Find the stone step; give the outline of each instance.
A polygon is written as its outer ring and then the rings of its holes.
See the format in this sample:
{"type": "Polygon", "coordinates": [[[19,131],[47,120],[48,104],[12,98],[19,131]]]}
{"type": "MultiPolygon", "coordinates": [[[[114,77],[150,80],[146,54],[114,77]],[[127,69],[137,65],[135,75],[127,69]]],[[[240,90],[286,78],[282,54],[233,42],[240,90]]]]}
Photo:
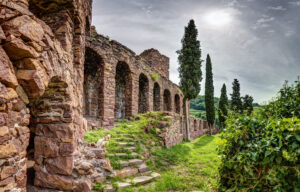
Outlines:
{"type": "Polygon", "coordinates": [[[117,182],[118,188],[119,189],[124,189],[132,186],[132,184],[124,182],[117,182]]]}
{"type": "Polygon", "coordinates": [[[148,183],[152,181],[153,179],[153,177],[149,176],[137,176],[139,177],[135,177],[132,181],[132,183],[134,183],[136,185],[140,185],[148,183]]]}
{"type": "Polygon", "coordinates": [[[132,154],[122,153],[110,154],[112,153],[107,154],[108,157],[119,157],[121,159],[136,159],[138,156],[138,154],[134,152],[130,153],[132,154]]]}
{"type": "Polygon", "coordinates": [[[114,148],[113,148],[109,150],[117,153],[121,153],[132,152],[136,151],[136,147],[130,146],[132,147],[128,147],[121,146],[114,148]]]}
{"type": "Polygon", "coordinates": [[[123,149],[130,151],[135,151],[136,149],[136,147],[127,147],[123,149]]]}
{"type": "Polygon", "coordinates": [[[143,160],[139,159],[132,159],[130,160],[129,161],[129,165],[141,165],[143,162],[143,160]]]}
{"type": "Polygon", "coordinates": [[[104,186],[103,192],[115,192],[116,191],[111,184],[108,184],[104,186]]]}
{"type": "Polygon", "coordinates": [[[143,164],[139,165],[138,169],[139,173],[143,173],[151,171],[150,170],[148,166],[146,164],[142,163],[143,164]]]}
{"type": "Polygon", "coordinates": [[[162,177],[161,176],[159,173],[153,172],[151,173],[151,177],[153,177],[155,179],[162,177]]]}
{"type": "Polygon", "coordinates": [[[119,146],[134,146],[134,142],[127,142],[129,143],[125,142],[121,142],[120,141],[119,146]]]}
{"type": "Polygon", "coordinates": [[[129,142],[134,140],[131,138],[114,138],[115,141],[129,141],[129,142]]]}
{"type": "Polygon", "coordinates": [[[139,168],[131,167],[128,167],[124,168],[120,170],[116,170],[116,176],[122,178],[130,177],[137,174],[139,172],[138,169],[139,168]]]}
{"type": "Polygon", "coordinates": [[[143,160],[139,159],[132,159],[127,161],[121,160],[120,163],[122,167],[126,167],[130,166],[139,165],[143,164],[143,160]]]}

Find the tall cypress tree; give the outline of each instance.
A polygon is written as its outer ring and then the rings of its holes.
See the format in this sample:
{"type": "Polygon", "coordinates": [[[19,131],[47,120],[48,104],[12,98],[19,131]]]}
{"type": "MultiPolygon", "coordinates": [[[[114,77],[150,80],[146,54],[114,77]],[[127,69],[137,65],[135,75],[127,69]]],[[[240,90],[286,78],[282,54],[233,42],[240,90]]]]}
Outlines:
{"type": "Polygon", "coordinates": [[[238,112],[242,112],[243,109],[242,102],[240,95],[240,85],[238,80],[236,79],[235,78],[233,84],[232,82],[233,88],[232,86],[233,90],[233,91],[231,95],[231,110],[238,112]]]}
{"type": "Polygon", "coordinates": [[[253,110],[253,97],[249,95],[245,95],[243,98],[243,111],[244,109],[249,116],[253,110]]]}
{"type": "Polygon", "coordinates": [[[212,132],[211,128],[215,121],[215,116],[214,97],[214,91],[213,80],[212,65],[210,57],[208,53],[206,60],[206,70],[205,89],[205,100],[206,114],[207,120],[210,128],[211,134],[212,132]]]}
{"type": "Polygon", "coordinates": [[[188,110],[188,100],[196,98],[200,91],[200,83],[202,79],[201,62],[202,64],[201,57],[200,41],[197,40],[198,32],[196,28],[194,20],[190,20],[187,27],[185,28],[184,36],[181,41],[182,45],[182,49],[177,51],[178,56],[179,66],[180,87],[184,95],[185,107],[186,126],[187,130],[188,140],[190,139],[189,126],[188,115],[189,117],[188,110]]]}
{"type": "Polygon", "coordinates": [[[219,102],[218,113],[219,120],[222,128],[226,127],[225,126],[226,116],[227,118],[228,112],[228,100],[226,86],[224,83],[221,90],[221,94],[219,102]]]}

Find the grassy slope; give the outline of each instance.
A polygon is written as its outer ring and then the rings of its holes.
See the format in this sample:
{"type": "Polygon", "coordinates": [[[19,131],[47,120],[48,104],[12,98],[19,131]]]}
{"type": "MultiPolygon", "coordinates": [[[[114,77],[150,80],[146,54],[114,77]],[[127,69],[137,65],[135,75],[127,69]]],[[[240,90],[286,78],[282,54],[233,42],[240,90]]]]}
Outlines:
{"type": "Polygon", "coordinates": [[[194,190],[209,191],[215,191],[217,184],[217,180],[219,160],[216,150],[216,142],[218,136],[205,135],[192,141],[191,143],[185,142],[168,149],[160,149],[156,150],[151,154],[157,159],[154,161],[159,161],[164,162],[162,166],[155,166],[151,168],[163,175],[155,183],[145,187],[140,187],[132,189],[122,190],[128,192],[138,191],[143,192],[154,192],[177,191],[190,191],[194,190]]]}
{"type": "MultiPolygon", "coordinates": [[[[156,117],[141,116],[138,120],[120,123],[117,127],[111,130],[104,130],[100,129],[95,131],[88,132],[86,135],[85,140],[89,142],[96,142],[105,135],[109,134],[113,136],[121,132],[134,135],[136,147],[140,150],[136,152],[141,156],[145,157],[147,153],[147,164],[151,170],[159,173],[163,176],[155,182],[146,186],[142,186],[124,190],[122,192],[131,192],[135,191],[146,192],[185,191],[199,190],[204,191],[214,191],[217,184],[217,177],[219,161],[216,149],[216,141],[219,136],[214,136],[206,135],[196,139],[191,142],[184,142],[168,149],[159,146],[159,139],[155,133],[147,134],[144,131],[145,127],[149,127],[148,125],[155,130],[155,124],[165,119],[157,112],[156,117]]],[[[107,145],[108,151],[112,151],[114,148],[114,139],[107,145]]],[[[110,158],[112,164],[114,168],[118,168],[117,159],[110,158]]]]}

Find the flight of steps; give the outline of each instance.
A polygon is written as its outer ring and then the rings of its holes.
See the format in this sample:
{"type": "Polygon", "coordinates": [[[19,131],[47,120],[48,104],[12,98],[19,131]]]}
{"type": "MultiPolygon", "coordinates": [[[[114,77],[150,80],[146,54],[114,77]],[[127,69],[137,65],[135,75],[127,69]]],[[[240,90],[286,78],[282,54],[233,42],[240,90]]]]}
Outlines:
{"type": "Polygon", "coordinates": [[[137,153],[137,149],[135,141],[133,136],[129,134],[125,134],[121,132],[116,135],[117,136],[110,138],[118,145],[110,150],[108,148],[108,153],[105,155],[109,158],[114,158],[118,160],[121,168],[113,171],[115,172],[115,177],[121,178],[123,181],[112,182],[113,179],[108,179],[106,184],[104,186],[104,192],[114,192],[119,190],[117,189],[122,189],[131,187],[139,185],[143,185],[149,183],[155,179],[160,177],[160,174],[151,171],[145,163],[145,160],[137,153]]]}

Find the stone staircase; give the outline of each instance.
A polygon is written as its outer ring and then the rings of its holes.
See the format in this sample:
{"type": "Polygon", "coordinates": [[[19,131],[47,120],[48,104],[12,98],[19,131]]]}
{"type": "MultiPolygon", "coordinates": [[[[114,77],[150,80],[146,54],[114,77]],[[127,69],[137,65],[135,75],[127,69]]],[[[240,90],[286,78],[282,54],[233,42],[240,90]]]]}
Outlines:
{"type": "Polygon", "coordinates": [[[151,171],[146,164],[144,158],[138,153],[142,150],[138,146],[138,141],[136,141],[133,135],[127,134],[120,132],[116,136],[112,136],[110,140],[113,146],[112,148],[109,147],[106,155],[116,166],[113,172],[112,177],[107,179],[107,181],[104,185],[104,192],[113,192],[126,188],[147,184],[160,177],[160,174],[151,171]]]}

